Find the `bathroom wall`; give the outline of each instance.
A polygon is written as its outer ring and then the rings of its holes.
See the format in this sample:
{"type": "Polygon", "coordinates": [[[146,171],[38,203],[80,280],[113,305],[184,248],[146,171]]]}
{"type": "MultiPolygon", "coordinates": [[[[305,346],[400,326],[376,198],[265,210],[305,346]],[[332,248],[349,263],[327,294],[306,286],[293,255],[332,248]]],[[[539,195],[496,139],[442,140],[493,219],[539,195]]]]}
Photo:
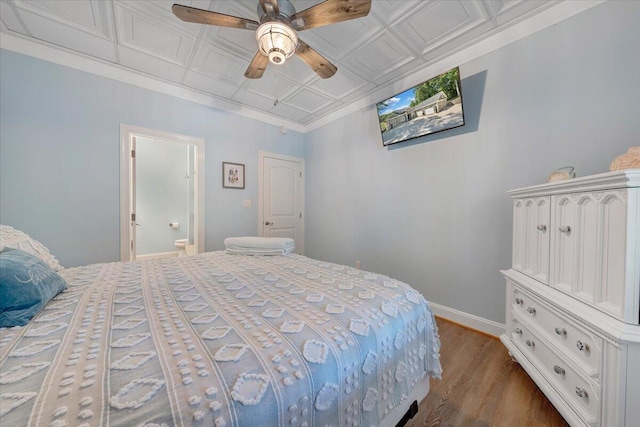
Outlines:
{"type": "Polygon", "coordinates": [[[136,226],[136,256],[172,252],[176,251],[175,240],[189,238],[190,200],[193,204],[191,180],[193,176],[190,172],[194,168],[189,163],[189,144],[159,140],[150,138],[136,137],[136,223],[140,225],[136,226]],[[178,228],[172,228],[168,225],[173,222],[178,222],[178,228]]]}

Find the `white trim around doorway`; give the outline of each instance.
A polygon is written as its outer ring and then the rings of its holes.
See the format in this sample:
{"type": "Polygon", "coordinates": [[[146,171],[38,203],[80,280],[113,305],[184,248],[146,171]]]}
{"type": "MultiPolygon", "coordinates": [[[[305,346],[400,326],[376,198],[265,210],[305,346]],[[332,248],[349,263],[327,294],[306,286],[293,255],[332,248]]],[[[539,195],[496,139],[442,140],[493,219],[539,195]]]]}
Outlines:
{"type": "Polygon", "coordinates": [[[131,240],[131,220],[130,216],[131,212],[131,136],[138,136],[192,144],[197,147],[196,170],[196,184],[194,208],[194,222],[197,228],[194,238],[194,245],[197,249],[197,253],[204,253],[204,218],[205,194],[204,190],[205,180],[204,159],[205,139],[172,133],[125,124],[120,124],[120,257],[121,261],[132,261],[131,240]]]}

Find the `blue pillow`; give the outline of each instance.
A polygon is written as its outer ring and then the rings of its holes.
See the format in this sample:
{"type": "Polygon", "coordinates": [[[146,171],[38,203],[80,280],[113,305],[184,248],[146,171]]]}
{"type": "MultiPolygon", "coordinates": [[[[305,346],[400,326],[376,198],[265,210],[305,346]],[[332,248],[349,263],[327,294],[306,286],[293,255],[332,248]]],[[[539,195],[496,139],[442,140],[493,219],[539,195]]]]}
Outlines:
{"type": "Polygon", "coordinates": [[[38,313],[46,303],[67,287],[65,280],[39,258],[22,250],[7,247],[0,252],[0,327],[25,326],[30,319],[38,313]]]}

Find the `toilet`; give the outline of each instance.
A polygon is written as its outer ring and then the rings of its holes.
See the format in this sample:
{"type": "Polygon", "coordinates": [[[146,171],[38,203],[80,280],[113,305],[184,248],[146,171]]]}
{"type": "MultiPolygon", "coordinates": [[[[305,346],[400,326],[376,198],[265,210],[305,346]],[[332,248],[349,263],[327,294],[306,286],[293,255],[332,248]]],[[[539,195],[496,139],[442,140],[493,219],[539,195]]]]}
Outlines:
{"type": "Polygon", "coordinates": [[[187,254],[187,247],[190,246],[189,243],[188,239],[179,239],[175,240],[175,245],[178,250],[178,255],[179,257],[186,256],[187,254]]]}

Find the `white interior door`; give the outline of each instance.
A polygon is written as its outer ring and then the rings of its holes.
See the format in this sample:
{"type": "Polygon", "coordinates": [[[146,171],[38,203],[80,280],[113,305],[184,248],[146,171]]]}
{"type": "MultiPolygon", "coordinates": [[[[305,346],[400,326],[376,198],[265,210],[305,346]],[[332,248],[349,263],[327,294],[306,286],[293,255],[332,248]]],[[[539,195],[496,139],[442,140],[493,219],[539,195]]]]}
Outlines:
{"type": "Polygon", "coordinates": [[[129,201],[130,205],[129,214],[130,221],[129,225],[130,239],[130,253],[128,256],[128,260],[135,260],[135,256],[137,252],[137,248],[136,244],[137,240],[137,224],[138,226],[136,215],[137,210],[136,207],[136,183],[135,179],[136,175],[136,161],[135,157],[136,147],[136,136],[130,134],[130,155],[129,159],[130,171],[129,177],[130,187],[130,194],[129,201]]]}
{"type": "Polygon", "coordinates": [[[304,159],[270,153],[261,152],[259,164],[260,168],[259,191],[259,228],[261,236],[270,237],[288,237],[295,240],[296,253],[304,254],[304,159]]]}

